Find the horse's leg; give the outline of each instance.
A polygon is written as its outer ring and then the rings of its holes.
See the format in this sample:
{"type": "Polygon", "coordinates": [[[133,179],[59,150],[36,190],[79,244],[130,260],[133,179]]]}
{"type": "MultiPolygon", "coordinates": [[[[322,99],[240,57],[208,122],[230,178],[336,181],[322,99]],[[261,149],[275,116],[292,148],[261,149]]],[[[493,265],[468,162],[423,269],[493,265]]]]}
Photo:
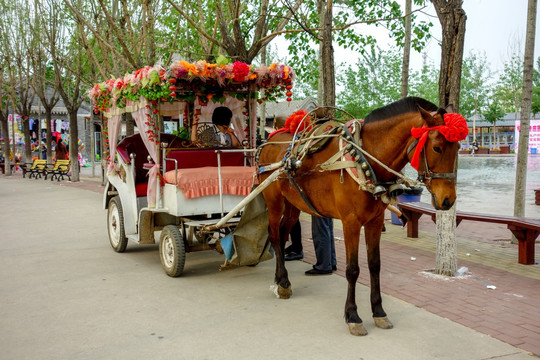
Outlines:
{"type": "Polygon", "coordinates": [[[298,219],[300,212],[299,210],[293,207],[285,200],[285,210],[283,213],[282,206],[269,207],[269,234],[270,240],[274,248],[276,256],[276,263],[275,282],[278,286],[277,293],[281,299],[288,299],[292,294],[292,290],[287,271],[285,267],[284,254],[284,249],[286,241],[292,227],[298,219]]]}
{"type": "Polygon", "coordinates": [[[367,335],[367,331],[363,325],[362,321],[357,312],[357,307],[355,298],[356,284],[360,271],[358,263],[358,250],[360,231],[361,226],[356,218],[349,220],[342,219],[345,242],[346,254],[346,276],[348,283],[348,288],[347,297],[345,305],[345,320],[349,327],[349,330],[352,335],[360,336],[367,335]]]}
{"type": "Polygon", "coordinates": [[[381,265],[380,258],[380,240],[382,228],[384,220],[384,212],[380,217],[364,225],[368,263],[370,274],[371,295],[370,296],[372,311],[375,324],[378,328],[389,329],[393,328],[393,325],[387,317],[382,305],[382,299],[380,289],[380,269],[381,265]]]}

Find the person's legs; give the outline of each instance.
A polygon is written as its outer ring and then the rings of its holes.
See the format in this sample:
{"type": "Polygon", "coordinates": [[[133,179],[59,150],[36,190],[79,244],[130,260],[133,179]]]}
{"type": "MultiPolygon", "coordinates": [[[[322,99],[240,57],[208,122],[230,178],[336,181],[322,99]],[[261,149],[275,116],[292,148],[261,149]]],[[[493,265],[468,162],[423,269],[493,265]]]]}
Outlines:
{"type": "Polygon", "coordinates": [[[333,234],[333,219],[329,218],[320,218],[312,215],[312,235],[317,261],[313,268],[320,271],[327,272],[331,272],[333,268],[337,264],[336,260],[335,249],[333,234]]]}
{"type": "Polygon", "coordinates": [[[298,220],[293,227],[290,232],[290,236],[291,244],[285,250],[285,261],[298,260],[303,259],[303,250],[301,234],[301,229],[300,220],[298,220]]]}
{"type": "Polygon", "coordinates": [[[290,232],[290,235],[291,245],[286,248],[284,252],[302,252],[303,248],[301,238],[301,229],[300,220],[298,220],[293,227],[290,232]]]}

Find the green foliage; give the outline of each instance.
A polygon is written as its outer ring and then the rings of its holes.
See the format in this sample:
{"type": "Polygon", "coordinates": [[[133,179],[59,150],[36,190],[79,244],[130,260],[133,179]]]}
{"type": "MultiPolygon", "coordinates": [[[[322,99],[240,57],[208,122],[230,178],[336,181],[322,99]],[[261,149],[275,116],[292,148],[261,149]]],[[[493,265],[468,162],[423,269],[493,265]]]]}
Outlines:
{"type": "Polygon", "coordinates": [[[348,112],[355,116],[363,118],[371,111],[376,108],[383,106],[400,98],[401,70],[401,53],[396,49],[385,51],[375,47],[371,51],[366,53],[358,62],[355,67],[349,65],[344,72],[339,78],[339,82],[343,90],[338,95],[338,105],[348,112]]]}
{"type": "Polygon", "coordinates": [[[501,106],[499,101],[496,100],[498,99],[494,99],[494,100],[488,103],[486,108],[485,109],[482,113],[484,119],[492,124],[496,124],[497,121],[503,119],[506,113],[501,106]]]}
{"type": "Polygon", "coordinates": [[[518,54],[514,54],[504,65],[503,71],[500,75],[495,90],[495,94],[500,100],[502,109],[506,112],[518,112],[520,107],[522,96],[523,74],[523,63],[521,58],[518,54]]]}
{"type": "MultiPolygon", "coordinates": [[[[364,34],[365,26],[381,26],[387,28],[399,47],[403,47],[404,29],[404,22],[402,10],[398,2],[393,0],[345,0],[337,2],[333,9],[333,39],[339,46],[363,55],[376,45],[376,40],[373,36],[364,34]],[[358,25],[348,26],[353,23],[358,25]]],[[[289,64],[294,68],[299,78],[307,78],[308,83],[313,83],[318,74],[311,71],[310,63],[316,58],[319,42],[320,32],[313,30],[311,34],[305,32],[285,34],[286,39],[290,40],[289,52],[292,58],[289,64]]],[[[295,22],[291,22],[286,28],[291,29],[297,29],[300,24],[309,29],[319,29],[319,13],[315,0],[305,1],[295,22]]],[[[419,22],[413,13],[412,18],[412,27],[413,31],[412,46],[415,50],[420,51],[430,37],[429,29],[433,24],[426,22],[419,22]]],[[[414,3],[419,6],[424,5],[425,0],[415,0],[414,3]]]]}
{"type": "Polygon", "coordinates": [[[533,88],[532,101],[531,110],[532,114],[535,114],[540,113],[540,57],[538,57],[536,63],[536,68],[534,69],[533,78],[533,88]]]}
{"type": "Polygon", "coordinates": [[[491,73],[488,61],[485,54],[479,54],[472,52],[463,60],[462,69],[461,85],[460,94],[460,113],[466,118],[471,118],[475,113],[484,113],[488,105],[488,95],[492,89],[490,83],[491,73]]]}
{"type": "Polygon", "coordinates": [[[409,77],[409,96],[415,96],[423,98],[435,104],[438,104],[438,95],[439,87],[438,83],[439,75],[439,70],[435,67],[433,63],[429,63],[425,62],[422,68],[419,72],[413,71],[409,77]]]}

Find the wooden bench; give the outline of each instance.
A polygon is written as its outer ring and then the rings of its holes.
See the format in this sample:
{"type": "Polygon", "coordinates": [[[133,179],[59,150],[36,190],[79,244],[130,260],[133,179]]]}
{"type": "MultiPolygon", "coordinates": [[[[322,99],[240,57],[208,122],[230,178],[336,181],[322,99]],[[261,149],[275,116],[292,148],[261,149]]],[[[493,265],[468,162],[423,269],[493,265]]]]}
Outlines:
{"type": "Polygon", "coordinates": [[[57,181],[64,180],[64,175],[67,176],[69,181],[71,180],[69,173],[71,165],[70,160],[65,160],[59,159],[61,160],[56,160],[55,164],[52,166],[49,164],[45,170],[45,175],[44,179],[46,180],[48,175],[51,174],[51,181],[53,181],[56,177],[57,181]]]}
{"type": "Polygon", "coordinates": [[[36,159],[31,163],[27,163],[23,165],[21,165],[22,170],[23,178],[25,177],[26,173],[29,173],[28,177],[29,179],[33,177],[36,179],[39,177],[40,179],[42,174],[46,174],[44,172],[47,166],[47,160],[43,159],[36,159]]]}
{"type": "MultiPolygon", "coordinates": [[[[508,228],[519,241],[518,248],[518,263],[529,265],[535,263],[535,241],[540,233],[540,220],[535,219],[510,216],[496,215],[476,213],[470,212],[456,211],[456,227],[464,220],[494,223],[502,224],[506,224],[508,228]]],[[[418,238],[418,221],[421,216],[425,214],[431,216],[432,221],[436,222],[436,211],[431,205],[420,202],[405,202],[398,205],[403,214],[409,219],[407,226],[407,236],[413,238],[418,238]]]]}

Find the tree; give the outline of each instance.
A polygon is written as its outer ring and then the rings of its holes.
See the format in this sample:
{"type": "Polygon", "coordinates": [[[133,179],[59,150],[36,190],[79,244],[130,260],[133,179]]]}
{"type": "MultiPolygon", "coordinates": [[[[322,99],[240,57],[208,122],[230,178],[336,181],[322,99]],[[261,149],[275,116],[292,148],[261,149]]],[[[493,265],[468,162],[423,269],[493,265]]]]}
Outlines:
{"type": "MultiPolygon", "coordinates": [[[[431,0],[434,6],[441,24],[442,30],[441,61],[439,80],[439,107],[444,108],[452,104],[454,113],[459,111],[459,104],[461,73],[463,58],[463,50],[465,34],[466,15],[462,7],[462,0],[431,0]]],[[[449,211],[437,211],[436,217],[437,229],[437,248],[435,272],[440,275],[455,276],[457,269],[457,247],[455,237],[456,218],[455,203],[449,211]]]]}
{"type": "Polygon", "coordinates": [[[504,117],[506,113],[503,110],[497,98],[495,96],[492,101],[488,103],[487,108],[482,112],[484,119],[493,125],[494,129],[493,134],[494,132],[494,139],[495,147],[499,149],[499,141],[496,122],[504,117]]]}
{"type": "Polygon", "coordinates": [[[506,112],[515,112],[515,118],[517,121],[517,116],[522,97],[523,77],[523,68],[522,55],[514,53],[509,60],[504,63],[503,67],[503,71],[499,76],[498,82],[496,88],[497,95],[501,102],[501,105],[506,112]]]}
{"type": "Polygon", "coordinates": [[[402,98],[406,97],[408,93],[409,81],[409,67],[410,59],[411,37],[411,21],[412,13],[411,15],[412,5],[412,0],[406,0],[405,11],[405,24],[404,39],[403,56],[402,67],[401,90],[401,96],[402,98]]]}
{"type": "Polygon", "coordinates": [[[54,76],[55,87],[63,101],[68,113],[69,123],[69,159],[71,163],[72,182],[79,182],[78,141],[79,137],[77,119],[78,110],[86,97],[86,93],[82,87],[83,79],[90,70],[87,54],[80,45],[82,41],[82,34],[78,25],[69,17],[67,12],[54,0],[50,0],[49,6],[41,4],[40,13],[44,16],[42,27],[48,43],[48,49],[54,71],[54,76]]]}
{"type": "Polygon", "coordinates": [[[1,46],[5,52],[5,72],[9,79],[9,86],[6,87],[15,112],[21,115],[25,148],[25,162],[32,162],[32,153],[30,143],[29,118],[32,102],[34,97],[34,93],[30,85],[30,78],[26,56],[29,41],[29,33],[28,24],[23,15],[29,10],[22,4],[17,3],[4,6],[5,20],[10,22],[0,24],[0,30],[1,46]],[[17,41],[9,41],[12,39],[17,39],[17,41]]]}
{"type": "Polygon", "coordinates": [[[530,116],[532,97],[533,67],[534,57],[534,48],[536,25],[537,0],[528,0],[527,24],[525,50],[525,54],[523,62],[523,79],[521,112],[520,129],[520,133],[518,145],[518,155],[516,167],[516,179],[514,205],[514,216],[521,217],[525,215],[525,197],[527,170],[529,136],[530,116]]]}
{"type": "Polygon", "coordinates": [[[490,81],[492,74],[490,68],[489,63],[485,54],[478,54],[472,51],[463,61],[461,81],[460,102],[459,110],[462,115],[469,120],[472,116],[476,118],[477,114],[485,112],[488,102],[488,95],[491,90],[490,81]]]}
{"type": "Polygon", "coordinates": [[[12,175],[11,168],[8,164],[10,160],[10,150],[9,143],[10,137],[8,124],[9,108],[9,98],[7,90],[7,85],[4,73],[5,64],[2,58],[0,58],[0,131],[3,137],[2,150],[2,154],[4,158],[5,166],[5,174],[8,176],[12,175]]]}
{"type": "Polygon", "coordinates": [[[536,62],[537,66],[534,70],[533,79],[533,90],[532,99],[531,110],[532,114],[536,114],[540,112],[540,57],[538,57],[536,62]]]}
{"type": "Polygon", "coordinates": [[[385,51],[377,47],[373,47],[370,51],[362,54],[355,66],[349,65],[342,75],[339,79],[341,86],[344,90],[339,94],[338,101],[339,105],[352,115],[362,118],[375,109],[397,100],[400,98],[401,65],[402,61],[401,56],[398,49],[394,49],[385,51]]]}
{"type": "Polygon", "coordinates": [[[426,54],[424,54],[424,64],[419,72],[413,72],[412,80],[411,82],[409,94],[412,96],[416,96],[424,98],[434,103],[438,103],[439,86],[438,82],[439,74],[439,70],[435,67],[433,63],[428,63],[426,60],[426,54]]]}

